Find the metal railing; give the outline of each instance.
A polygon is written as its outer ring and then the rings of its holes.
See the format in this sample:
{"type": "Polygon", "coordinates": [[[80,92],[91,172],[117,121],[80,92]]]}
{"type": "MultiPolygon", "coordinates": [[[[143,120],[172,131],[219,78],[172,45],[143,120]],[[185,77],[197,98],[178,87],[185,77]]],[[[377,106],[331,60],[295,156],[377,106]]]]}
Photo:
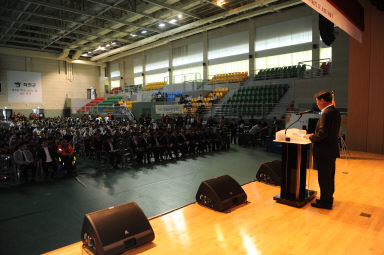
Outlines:
{"type": "Polygon", "coordinates": [[[299,62],[298,64],[302,66],[306,66],[305,73],[304,71],[300,77],[301,78],[312,78],[330,75],[332,72],[332,63],[330,58],[326,58],[324,59],[320,59],[316,60],[299,62]]]}
{"type": "Polygon", "coordinates": [[[210,111],[206,113],[208,116],[219,117],[223,116],[226,117],[237,117],[241,116],[246,118],[250,118],[252,117],[257,118],[261,118],[265,117],[272,112],[272,110],[279,104],[275,103],[241,103],[231,104],[223,103],[225,104],[212,105],[210,111]]]}
{"type": "Polygon", "coordinates": [[[323,59],[313,60],[300,62],[296,65],[292,66],[277,67],[264,69],[255,69],[255,80],[261,80],[282,79],[290,79],[295,78],[293,79],[304,78],[311,78],[323,76],[331,74],[332,69],[331,58],[327,58],[323,59]]]}

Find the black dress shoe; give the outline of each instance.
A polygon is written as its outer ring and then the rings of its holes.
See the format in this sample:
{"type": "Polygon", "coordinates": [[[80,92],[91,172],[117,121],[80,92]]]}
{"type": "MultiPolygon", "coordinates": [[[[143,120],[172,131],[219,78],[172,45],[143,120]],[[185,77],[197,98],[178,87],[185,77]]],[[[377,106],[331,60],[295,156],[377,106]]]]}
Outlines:
{"type": "MultiPolygon", "coordinates": [[[[333,198],[329,201],[331,202],[324,202],[325,204],[333,204],[333,198]]],[[[324,201],[320,200],[322,199],[316,199],[316,203],[319,203],[320,201],[320,203],[324,201]]]]}
{"type": "Polygon", "coordinates": [[[320,202],[322,201],[317,199],[315,203],[311,203],[311,206],[316,208],[325,209],[330,209],[328,210],[332,209],[332,204],[328,203],[320,202]]]}

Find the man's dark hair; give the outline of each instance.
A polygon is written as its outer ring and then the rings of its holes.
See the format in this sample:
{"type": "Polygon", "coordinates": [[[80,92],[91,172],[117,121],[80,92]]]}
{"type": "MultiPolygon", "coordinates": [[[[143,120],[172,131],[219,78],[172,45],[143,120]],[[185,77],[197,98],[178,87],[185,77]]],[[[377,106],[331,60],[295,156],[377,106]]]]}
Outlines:
{"type": "Polygon", "coordinates": [[[321,91],[314,95],[314,97],[318,99],[319,100],[324,99],[324,101],[328,102],[332,102],[332,96],[330,92],[326,91],[321,91]]]}

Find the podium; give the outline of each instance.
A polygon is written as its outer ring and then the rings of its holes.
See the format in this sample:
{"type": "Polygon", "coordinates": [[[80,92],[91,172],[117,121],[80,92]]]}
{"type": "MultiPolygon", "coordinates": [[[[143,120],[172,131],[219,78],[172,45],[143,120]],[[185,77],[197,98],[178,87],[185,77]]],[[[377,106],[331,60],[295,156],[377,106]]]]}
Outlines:
{"type": "Polygon", "coordinates": [[[274,142],[283,143],[282,154],[282,166],[281,193],[273,197],[276,202],[300,208],[312,200],[316,195],[316,191],[309,190],[306,188],[307,168],[312,168],[312,143],[309,141],[290,141],[274,140],[274,142]]]}

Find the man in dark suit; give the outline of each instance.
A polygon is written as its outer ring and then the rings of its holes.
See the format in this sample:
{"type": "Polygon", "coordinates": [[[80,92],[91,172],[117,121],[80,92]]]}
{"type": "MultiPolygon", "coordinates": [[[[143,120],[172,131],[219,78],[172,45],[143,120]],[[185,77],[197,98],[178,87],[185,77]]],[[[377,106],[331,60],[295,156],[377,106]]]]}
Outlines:
{"type": "Polygon", "coordinates": [[[338,142],[340,125],[341,119],[340,114],[336,108],[332,105],[332,96],[330,92],[322,91],[315,95],[317,105],[321,111],[321,117],[316,126],[315,133],[306,135],[306,138],[309,138],[314,145],[313,153],[315,162],[318,168],[318,180],[321,194],[320,199],[317,199],[316,202],[310,205],[317,208],[332,209],[333,201],[335,170],[335,162],[337,157],[339,157],[339,151],[338,142]]]}
{"type": "Polygon", "coordinates": [[[109,137],[108,137],[106,142],[104,145],[104,151],[108,153],[108,157],[111,164],[113,168],[118,168],[118,164],[120,163],[121,159],[121,157],[119,153],[118,154],[118,149],[116,144],[112,136],[111,136],[109,137]]]}

